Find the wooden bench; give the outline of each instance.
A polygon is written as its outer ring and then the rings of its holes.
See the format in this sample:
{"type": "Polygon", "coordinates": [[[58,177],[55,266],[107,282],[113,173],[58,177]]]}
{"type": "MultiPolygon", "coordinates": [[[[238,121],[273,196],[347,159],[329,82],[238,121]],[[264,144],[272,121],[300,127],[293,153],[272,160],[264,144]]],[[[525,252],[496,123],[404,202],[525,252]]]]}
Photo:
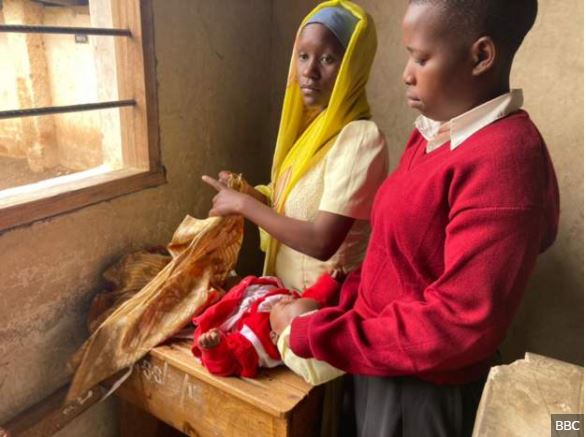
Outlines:
{"type": "MultiPolygon", "coordinates": [[[[277,436],[310,436],[319,434],[323,388],[311,386],[285,367],[273,369],[263,369],[256,379],[212,376],[193,356],[187,343],[159,346],[138,363],[129,379],[118,389],[117,394],[121,399],[138,407],[187,435],[200,437],[215,436],[254,437],[277,436]]],[[[121,415],[121,429],[124,435],[133,435],[133,426],[124,423],[132,420],[127,405],[121,415]]],[[[138,428],[147,424],[139,420],[138,428]]],[[[141,435],[148,435],[143,428],[141,435]]]]}

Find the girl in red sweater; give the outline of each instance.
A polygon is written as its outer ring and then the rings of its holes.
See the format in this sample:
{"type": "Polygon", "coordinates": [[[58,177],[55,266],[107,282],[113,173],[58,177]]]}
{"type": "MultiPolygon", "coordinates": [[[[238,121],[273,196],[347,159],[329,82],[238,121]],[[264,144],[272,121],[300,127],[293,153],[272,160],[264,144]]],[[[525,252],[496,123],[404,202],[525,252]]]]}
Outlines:
{"type": "Polygon", "coordinates": [[[522,91],[509,89],[509,76],[514,54],[534,22],[537,10],[536,0],[411,0],[403,22],[403,38],[409,57],[403,75],[409,105],[421,112],[398,166],[381,187],[376,195],[371,216],[372,233],[363,266],[349,276],[342,287],[339,305],[293,320],[273,309],[273,329],[279,332],[291,323],[289,348],[301,358],[316,357],[352,374],[355,426],[342,426],[362,436],[470,436],[485,376],[515,313],[539,253],[550,247],[556,236],[559,212],[559,195],[554,170],[543,139],[525,111],[521,110],[522,91]]]}

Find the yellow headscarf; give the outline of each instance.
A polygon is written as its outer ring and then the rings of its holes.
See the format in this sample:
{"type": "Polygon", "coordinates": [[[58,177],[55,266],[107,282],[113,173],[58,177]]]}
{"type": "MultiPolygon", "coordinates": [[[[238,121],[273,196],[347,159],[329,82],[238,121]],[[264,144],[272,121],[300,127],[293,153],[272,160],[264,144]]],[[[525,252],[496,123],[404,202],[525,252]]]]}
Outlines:
{"type": "MultiPolygon", "coordinates": [[[[307,21],[318,11],[327,7],[342,7],[354,15],[358,20],[342,60],[328,106],[302,131],[304,124],[304,105],[301,91],[296,79],[296,46],[294,48],[291,60],[271,176],[271,185],[256,187],[269,198],[274,209],[279,213],[283,213],[286,200],[293,187],[310,168],[322,159],[332,146],[336,137],[345,125],[355,120],[369,118],[370,110],[365,89],[376,50],[377,42],[375,28],[371,17],[361,8],[352,2],[344,0],[330,0],[320,4],[305,17],[297,32],[296,42],[307,21]],[[287,183],[279,194],[278,199],[274,199],[274,188],[277,181],[289,168],[290,174],[287,183]]],[[[266,253],[264,271],[265,275],[273,275],[279,242],[261,229],[261,247],[266,253]]]]}

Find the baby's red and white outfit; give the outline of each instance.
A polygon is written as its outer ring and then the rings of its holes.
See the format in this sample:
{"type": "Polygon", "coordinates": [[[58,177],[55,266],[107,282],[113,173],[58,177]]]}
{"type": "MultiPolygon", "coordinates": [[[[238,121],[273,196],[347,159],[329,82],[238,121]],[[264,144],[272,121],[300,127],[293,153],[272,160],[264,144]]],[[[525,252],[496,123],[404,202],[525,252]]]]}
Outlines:
{"type": "Polygon", "coordinates": [[[236,375],[247,377],[255,377],[259,367],[276,367],[282,363],[277,347],[271,338],[270,312],[275,303],[287,296],[311,298],[317,300],[321,306],[335,303],[340,284],[328,274],[323,274],[315,284],[300,295],[297,291],[286,289],[278,278],[248,276],[230,290],[220,301],[206,309],[201,315],[193,318],[193,322],[196,327],[192,352],[212,374],[224,376],[236,375]],[[216,327],[220,331],[221,339],[218,346],[208,349],[198,347],[199,336],[216,327]]]}

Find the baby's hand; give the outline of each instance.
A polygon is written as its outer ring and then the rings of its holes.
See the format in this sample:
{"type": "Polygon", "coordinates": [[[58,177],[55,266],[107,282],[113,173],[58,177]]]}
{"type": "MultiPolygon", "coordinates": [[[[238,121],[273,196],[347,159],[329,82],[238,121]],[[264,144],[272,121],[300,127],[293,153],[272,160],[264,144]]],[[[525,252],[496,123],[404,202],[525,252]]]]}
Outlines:
{"type": "Polygon", "coordinates": [[[220,332],[215,328],[200,335],[198,339],[198,345],[203,349],[211,349],[215,347],[220,343],[221,337],[220,332]]]}
{"type": "Polygon", "coordinates": [[[331,277],[338,282],[341,283],[344,281],[347,274],[345,270],[344,269],[340,267],[335,267],[330,273],[331,277]]]}

